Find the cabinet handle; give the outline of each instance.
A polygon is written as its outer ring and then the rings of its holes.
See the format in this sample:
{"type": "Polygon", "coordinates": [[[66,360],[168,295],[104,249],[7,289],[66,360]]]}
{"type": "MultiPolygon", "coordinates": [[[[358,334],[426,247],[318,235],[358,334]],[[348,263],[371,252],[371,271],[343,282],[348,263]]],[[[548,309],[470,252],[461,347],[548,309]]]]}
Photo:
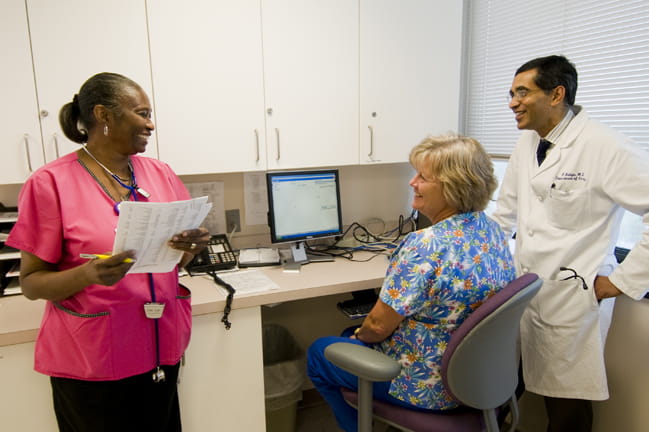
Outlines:
{"type": "Polygon", "coordinates": [[[58,141],[58,137],[57,133],[54,133],[53,136],[54,143],[55,149],[55,155],[57,159],[60,157],[58,141]]]}
{"type": "Polygon", "coordinates": [[[370,125],[368,125],[368,128],[370,132],[370,150],[367,157],[372,158],[373,152],[373,127],[370,125]]]}
{"type": "Polygon", "coordinates": [[[26,151],[28,169],[31,174],[33,171],[30,154],[29,143],[29,134],[25,133],[24,136],[25,151],[26,151]]]}
{"type": "Polygon", "coordinates": [[[257,129],[254,129],[256,144],[256,162],[258,162],[260,158],[259,138],[259,133],[257,129]]]}
{"type": "Polygon", "coordinates": [[[277,128],[275,128],[276,139],[277,151],[277,155],[276,160],[279,160],[280,158],[280,138],[279,129],[277,128]]]}

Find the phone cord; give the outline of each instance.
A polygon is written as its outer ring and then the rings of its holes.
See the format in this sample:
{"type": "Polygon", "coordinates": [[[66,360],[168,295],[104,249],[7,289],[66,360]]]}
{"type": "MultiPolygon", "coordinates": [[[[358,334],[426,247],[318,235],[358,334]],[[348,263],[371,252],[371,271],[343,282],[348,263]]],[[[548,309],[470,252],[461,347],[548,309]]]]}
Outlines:
{"type": "Polygon", "coordinates": [[[230,313],[234,295],[236,291],[231,285],[224,281],[213,271],[206,272],[211,276],[216,284],[225,288],[228,292],[226,299],[226,304],[223,312],[223,316],[221,320],[224,324],[227,331],[231,328],[231,323],[228,319],[230,313]]]}

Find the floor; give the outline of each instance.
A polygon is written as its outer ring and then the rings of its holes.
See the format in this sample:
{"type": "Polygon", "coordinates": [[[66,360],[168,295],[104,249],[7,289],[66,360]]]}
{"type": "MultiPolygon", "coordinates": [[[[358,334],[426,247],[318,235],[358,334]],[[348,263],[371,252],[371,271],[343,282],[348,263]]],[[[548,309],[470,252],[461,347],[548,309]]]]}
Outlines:
{"type": "MultiPolygon", "coordinates": [[[[332,411],[329,407],[315,390],[306,390],[303,394],[303,400],[298,403],[297,415],[295,432],[338,432],[342,430],[336,424],[332,411]]],[[[396,430],[389,426],[379,422],[374,425],[374,432],[390,432],[396,430]]]]}

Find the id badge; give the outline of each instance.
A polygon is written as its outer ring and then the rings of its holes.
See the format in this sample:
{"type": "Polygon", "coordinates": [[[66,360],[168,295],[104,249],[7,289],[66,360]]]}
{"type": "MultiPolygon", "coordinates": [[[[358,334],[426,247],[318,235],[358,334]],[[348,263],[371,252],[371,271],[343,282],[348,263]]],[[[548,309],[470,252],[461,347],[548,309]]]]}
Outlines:
{"type": "Polygon", "coordinates": [[[150,319],[160,319],[163,314],[165,305],[164,303],[150,302],[144,304],[144,309],[146,317],[150,319]]]}

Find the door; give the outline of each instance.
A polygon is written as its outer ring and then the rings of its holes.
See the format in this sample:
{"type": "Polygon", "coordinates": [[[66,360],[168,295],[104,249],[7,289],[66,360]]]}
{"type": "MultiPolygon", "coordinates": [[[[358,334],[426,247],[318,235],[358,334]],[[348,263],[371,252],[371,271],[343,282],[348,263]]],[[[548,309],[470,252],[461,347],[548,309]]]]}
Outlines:
{"type": "Polygon", "coordinates": [[[0,50],[3,54],[3,63],[5,67],[0,68],[0,91],[3,101],[0,105],[0,116],[2,123],[0,130],[0,141],[2,145],[2,155],[5,162],[0,172],[0,183],[22,183],[32,171],[41,166],[44,161],[36,95],[30,48],[28,26],[24,0],[4,0],[0,5],[0,26],[5,36],[0,38],[0,50]]]}
{"type": "MultiPolygon", "coordinates": [[[[63,2],[55,2],[48,0],[26,0],[29,19],[35,76],[41,119],[45,157],[47,162],[79,148],[77,144],[66,139],[59,126],[58,113],[62,105],[69,102],[88,78],[99,72],[114,72],[127,76],[139,84],[152,99],[146,18],[144,0],[113,0],[109,2],[93,0],[67,0],[63,2]]],[[[152,136],[145,155],[157,157],[157,145],[152,136]]]]}
{"type": "Polygon", "coordinates": [[[406,162],[411,148],[429,134],[435,135],[458,130],[461,68],[462,36],[462,2],[442,0],[413,0],[398,2],[390,0],[360,0],[360,163],[406,162]]]}
{"type": "Polygon", "coordinates": [[[268,156],[268,168],[273,169],[358,164],[358,2],[346,0],[275,0],[262,2],[262,13],[268,156]]]}
{"type": "Polygon", "coordinates": [[[183,2],[168,0],[148,0],[147,5],[149,20],[153,74],[155,90],[155,113],[158,126],[159,157],[170,164],[178,174],[189,174],[265,170],[266,164],[260,5],[259,0],[187,0],[183,2]]]}

